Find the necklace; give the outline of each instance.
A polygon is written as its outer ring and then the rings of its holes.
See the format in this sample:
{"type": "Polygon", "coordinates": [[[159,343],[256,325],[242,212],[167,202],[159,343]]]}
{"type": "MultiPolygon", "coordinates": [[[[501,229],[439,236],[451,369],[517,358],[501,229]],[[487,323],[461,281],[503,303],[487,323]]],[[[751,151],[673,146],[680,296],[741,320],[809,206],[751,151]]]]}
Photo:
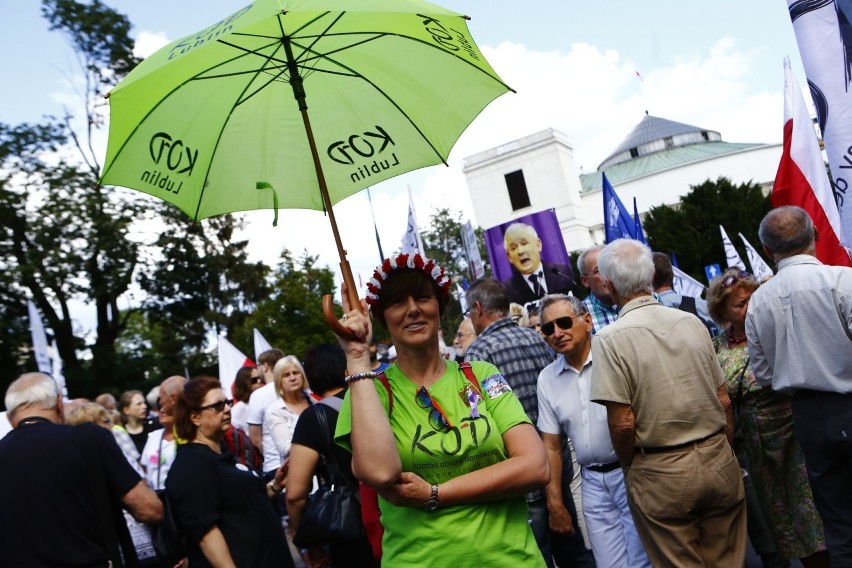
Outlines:
{"type": "Polygon", "coordinates": [[[734,338],[734,334],[732,329],[728,331],[727,337],[728,345],[739,345],[745,343],[747,340],[746,335],[741,338],[734,338]]]}
{"type": "MultiPolygon", "coordinates": [[[[440,358],[434,372],[426,381],[430,381],[435,378],[439,376],[441,371],[444,364],[444,360],[440,358]]],[[[405,377],[409,376],[404,370],[400,368],[397,363],[397,368],[405,377]]],[[[430,390],[430,387],[423,386],[428,390],[430,390]]]]}

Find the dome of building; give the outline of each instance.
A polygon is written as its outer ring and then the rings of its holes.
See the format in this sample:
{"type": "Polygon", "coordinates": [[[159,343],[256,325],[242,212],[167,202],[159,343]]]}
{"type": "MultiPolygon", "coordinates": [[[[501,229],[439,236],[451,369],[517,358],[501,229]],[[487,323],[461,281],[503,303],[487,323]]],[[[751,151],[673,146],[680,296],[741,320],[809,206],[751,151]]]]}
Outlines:
{"type": "Polygon", "coordinates": [[[688,145],[721,141],[721,136],[719,132],[677,122],[649,115],[646,110],[646,114],[640,122],[608,157],[598,166],[597,170],[601,171],[609,167],[640,157],[688,145]]]}

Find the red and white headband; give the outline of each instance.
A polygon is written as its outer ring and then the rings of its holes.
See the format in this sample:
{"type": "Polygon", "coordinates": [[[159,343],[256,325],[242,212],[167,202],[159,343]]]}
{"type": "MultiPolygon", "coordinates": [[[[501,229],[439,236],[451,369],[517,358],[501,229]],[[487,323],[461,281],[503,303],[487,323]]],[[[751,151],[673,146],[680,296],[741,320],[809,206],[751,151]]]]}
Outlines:
{"type": "Polygon", "coordinates": [[[367,285],[366,301],[372,308],[378,304],[380,292],[384,283],[393,270],[404,268],[417,269],[421,270],[436,282],[444,296],[449,296],[451,283],[443,268],[439,266],[432,259],[425,259],[418,254],[401,254],[394,258],[388,258],[384,260],[381,266],[377,267],[367,285]]]}

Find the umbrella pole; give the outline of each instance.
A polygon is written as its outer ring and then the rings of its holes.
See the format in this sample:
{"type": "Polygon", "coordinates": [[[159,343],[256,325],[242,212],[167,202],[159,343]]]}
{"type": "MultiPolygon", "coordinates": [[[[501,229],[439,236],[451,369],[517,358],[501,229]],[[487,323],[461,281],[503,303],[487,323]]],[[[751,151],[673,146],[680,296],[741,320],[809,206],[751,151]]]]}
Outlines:
{"type": "MultiPolygon", "coordinates": [[[[309,118],[307,112],[307,108],[301,108],[301,112],[315,168],[320,191],[330,222],[340,261],[339,265],[347,291],[347,297],[351,309],[360,309],[360,301],[349,262],[346,257],[346,251],[343,247],[323,172],[314,140],[309,118]]],[[[340,324],[333,309],[333,296],[327,293],[322,299],[324,316],[327,323],[338,336],[353,338],[351,332],[340,324]]]]}
{"type": "MultiPolygon", "coordinates": [[[[321,195],[331,226],[340,261],[339,265],[347,291],[347,296],[350,309],[360,309],[361,305],[350,266],[346,257],[346,252],[343,247],[315,142],[307,110],[306,96],[302,79],[298,70],[298,66],[293,55],[289,36],[283,35],[283,42],[290,75],[290,83],[302,117],[316,173],[321,195]]],[[[325,294],[322,301],[323,312],[326,322],[338,336],[350,339],[356,339],[352,332],[341,325],[334,312],[332,295],[325,294]]]]}

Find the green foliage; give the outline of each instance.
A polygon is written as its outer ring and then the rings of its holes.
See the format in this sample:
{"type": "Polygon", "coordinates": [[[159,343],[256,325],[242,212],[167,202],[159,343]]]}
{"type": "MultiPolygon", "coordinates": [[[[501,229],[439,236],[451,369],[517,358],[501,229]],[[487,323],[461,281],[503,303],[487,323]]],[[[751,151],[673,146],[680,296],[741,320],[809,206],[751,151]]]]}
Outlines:
{"type": "Polygon", "coordinates": [[[317,257],[304,252],[300,258],[294,259],[290,251],[284,251],[279,265],[273,275],[269,293],[266,298],[258,302],[255,310],[247,316],[241,325],[235,328],[228,339],[251,357],[253,353],[253,329],[257,328],[272,346],[301,358],[309,347],[321,343],[334,343],[336,339],[326,324],[322,312],[321,304],[323,295],[334,293],[334,273],[330,268],[317,266],[317,257]]]}
{"type": "Polygon", "coordinates": [[[677,207],[663,206],[652,208],[643,223],[652,250],[676,254],[680,268],[701,282],[707,281],[704,271],[706,265],[718,263],[725,268],[725,255],[718,225],[723,226],[743,259],[747,259],[744,247],[736,234],[742,233],[752,245],[757,246],[759,242],[757,232],[760,221],[771,208],[769,197],[765,196],[760,186],[751,182],[735,185],[728,178],[720,177],[715,181],[708,180],[698,185],[693,186],[677,207]]]}
{"type": "MultiPolygon", "coordinates": [[[[452,279],[451,299],[442,322],[442,330],[446,343],[451,344],[459,324],[463,318],[456,292],[455,283],[461,284],[463,278],[471,280],[462,237],[462,230],[464,223],[463,215],[461,211],[452,212],[448,207],[433,210],[429,218],[428,229],[421,234],[424,245],[426,256],[433,259],[446,270],[452,279]]],[[[485,248],[482,228],[476,228],[476,239],[480,249],[480,255],[484,262],[488,262],[485,248]]],[[[486,265],[486,276],[490,271],[490,267],[486,265]]]]}

